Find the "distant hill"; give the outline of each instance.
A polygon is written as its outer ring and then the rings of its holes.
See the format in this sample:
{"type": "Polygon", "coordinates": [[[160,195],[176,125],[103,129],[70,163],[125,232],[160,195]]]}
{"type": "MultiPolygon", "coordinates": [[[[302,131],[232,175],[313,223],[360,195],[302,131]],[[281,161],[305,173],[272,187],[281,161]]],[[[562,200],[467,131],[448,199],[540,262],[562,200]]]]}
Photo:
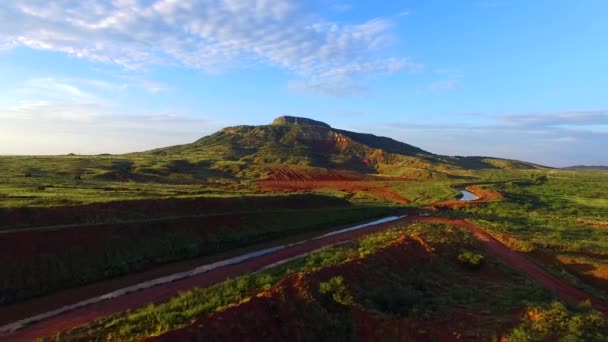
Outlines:
{"type": "Polygon", "coordinates": [[[256,181],[357,180],[384,177],[423,180],[441,180],[476,176],[472,170],[523,170],[544,168],[537,165],[521,161],[484,157],[467,157],[438,155],[415,146],[386,137],[337,129],[325,123],[305,118],[281,116],[268,125],[228,127],[190,143],[140,152],[115,155],[16,156],[0,158],[0,165],[5,175],[32,188],[40,189],[36,193],[42,192],[50,184],[58,189],[61,184],[71,188],[81,181],[137,182],[167,184],[182,184],[205,185],[206,189],[231,187],[235,192],[256,181]]]}
{"type": "Polygon", "coordinates": [[[483,157],[457,157],[437,155],[414,146],[385,137],[336,129],[325,123],[306,118],[287,116],[283,116],[274,120],[272,124],[259,126],[240,126],[228,127],[189,144],[157,149],[137,154],[163,156],[177,160],[182,160],[183,167],[204,166],[221,173],[245,179],[296,180],[323,179],[344,179],[360,177],[371,174],[416,178],[445,178],[456,170],[483,169],[535,169],[541,166],[520,161],[483,157]]]}
{"type": "Polygon", "coordinates": [[[561,169],[570,170],[584,170],[603,171],[608,171],[608,166],[596,165],[577,165],[575,166],[565,167],[561,169]]]}

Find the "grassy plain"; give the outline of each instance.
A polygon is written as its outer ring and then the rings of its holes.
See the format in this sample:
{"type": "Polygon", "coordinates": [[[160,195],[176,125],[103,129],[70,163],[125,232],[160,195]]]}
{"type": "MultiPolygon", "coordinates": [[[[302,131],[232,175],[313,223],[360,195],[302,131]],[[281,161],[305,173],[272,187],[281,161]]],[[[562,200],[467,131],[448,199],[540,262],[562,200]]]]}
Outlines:
{"type": "Polygon", "coordinates": [[[580,286],[586,287],[598,295],[608,299],[608,210],[608,173],[589,171],[560,171],[554,170],[545,172],[547,179],[537,184],[514,181],[492,184],[487,186],[500,192],[504,197],[502,201],[482,206],[471,206],[463,208],[460,212],[453,212],[449,215],[467,218],[479,224],[512,248],[529,254],[557,274],[580,286]]]}
{"type": "MultiPolygon", "coordinates": [[[[13,303],[61,289],[152,268],[163,263],[225,252],[233,249],[371,219],[405,209],[412,210],[459,196],[458,189],[473,184],[501,193],[500,201],[454,208],[441,214],[473,220],[512,248],[526,253],[558,275],[600,297],[608,298],[608,173],[541,169],[520,169],[512,162],[480,158],[462,159],[451,169],[452,158],[441,159],[444,164],[430,168],[417,157],[400,157],[393,163],[387,155],[377,157],[387,162],[376,167],[386,175],[360,173],[356,178],[349,172],[312,166],[320,156],[311,155],[305,150],[278,149],[250,156],[217,144],[217,150],[172,150],[117,156],[0,157],[0,229],[27,229],[49,222],[53,228],[2,236],[4,243],[0,273],[0,304],[13,303]],[[287,170],[282,164],[284,158],[296,158],[287,170]],[[495,169],[480,167],[497,164],[495,169]]],[[[86,340],[94,338],[136,339],[187,327],[195,320],[225,312],[257,298],[257,294],[275,293],[284,279],[304,274],[308,285],[305,291],[310,301],[292,298],[313,314],[298,324],[310,328],[311,336],[325,339],[329,330],[349,336],[359,334],[353,312],[363,312],[378,330],[404,329],[429,331],[423,320],[441,325],[455,318],[463,328],[456,333],[488,337],[495,331],[514,340],[553,338],[547,331],[558,331],[560,336],[573,337],[579,331],[606,329],[594,313],[584,308],[567,308],[487,255],[465,233],[445,227],[418,225],[396,229],[358,241],[352,245],[335,248],[272,269],[235,279],[207,289],[194,289],[169,302],[110,317],[71,332],[61,338],[86,340]],[[390,269],[390,260],[374,258],[401,236],[420,236],[435,249],[433,263],[407,266],[408,271],[390,269]],[[379,280],[369,285],[349,273],[348,266],[355,261],[379,280]],[[471,328],[470,320],[480,320],[482,328],[471,328]],[[474,312],[475,317],[464,318],[461,310],[474,312]],[[311,322],[327,322],[315,331],[311,322]],[[386,279],[375,273],[377,269],[386,270],[386,279]]],[[[348,156],[343,153],[324,163],[348,163],[348,156]]],[[[372,159],[368,149],[354,151],[372,159]]]]}

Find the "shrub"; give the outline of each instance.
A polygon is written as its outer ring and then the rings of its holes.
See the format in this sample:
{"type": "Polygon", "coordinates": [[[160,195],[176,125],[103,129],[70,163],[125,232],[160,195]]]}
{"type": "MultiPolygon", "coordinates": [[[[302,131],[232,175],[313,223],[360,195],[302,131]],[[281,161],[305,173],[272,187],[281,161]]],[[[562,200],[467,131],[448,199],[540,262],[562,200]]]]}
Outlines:
{"type": "Polygon", "coordinates": [[[345,284],[343,276],[337,276],[330,279],[329,281],[320,283],[319,286],[319,293],[332,297],[330,298],[335,302],[347,306],[353,305],[354,301],[352,296],[348,290],[345,284]]]}
{"type": "Polygon", "coordinates": [[[478,269],[482,265],[484,260],[484,256],[470,251],[462,251],[458,256],[458,260],[463,264],[469,268],[472,269],[478,269]]]}
{"type": "Polygon", "coordinates": [[[608,337],[608,325],[605,319],[599,312],[588,309],[581,308],[581,312],[573,312],[569,310],[560,302],[554,302],[548,307],[535,307],[528,309],[527,316],[520,325],[513,329],[508,340],[513,342],[522,341],[551,341],[555,340],[566,341],[606,341],[608,337]]]}

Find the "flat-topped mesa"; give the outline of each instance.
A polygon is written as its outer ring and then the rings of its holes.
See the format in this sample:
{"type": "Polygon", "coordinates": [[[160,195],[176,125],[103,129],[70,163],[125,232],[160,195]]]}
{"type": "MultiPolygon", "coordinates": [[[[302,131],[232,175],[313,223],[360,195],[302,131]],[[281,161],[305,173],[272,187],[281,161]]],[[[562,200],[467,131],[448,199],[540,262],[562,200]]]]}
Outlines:
{"type": "Polygon", "coordinates": [[[325,123],[318,121],[306,118],[289,116],[282,116],[277,118],[273,121],[272,125],[293,125],[312,126],[328,128],[331,128],[331,126],[325,123]]]}

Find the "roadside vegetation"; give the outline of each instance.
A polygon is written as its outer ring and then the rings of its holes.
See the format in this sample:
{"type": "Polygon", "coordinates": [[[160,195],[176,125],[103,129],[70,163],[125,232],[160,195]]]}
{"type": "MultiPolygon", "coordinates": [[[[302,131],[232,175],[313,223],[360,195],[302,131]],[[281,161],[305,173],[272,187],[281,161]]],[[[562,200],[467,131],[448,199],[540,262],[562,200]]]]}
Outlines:
{"type": "Polygon", "coordinates": [[[73,227],[38,231],[9,233],[0,235],[0,304],[12,303],[61,289],[86,284],[103,279],[127,274],[152,268],[165,263],[203,256],[210,256],[240,248],[297,235],[304,236],[334,228],[389,215],[396,212],[394,208],[353,206],[338,206],[333,208],[291,209],[269,211],[222,213],[211,215],[161,219],[134,222],[73,227]]]}
{"type": "Polygon", "coordinates": [[[469,219],[483,227],[512,249],[527,253],[556,274],[579,286],[584,287],[600,297],[608,298],[608,228],[608,180],[608,173],[588,171],[549,171],[531,178],[529,182],[513,181],[488,185],[501,193],[504,198],[500,201],[480,206],[468,206],[448,214],[469,219]]]}
{"type": "Polygon", "coordinates": [[[422,224],[413,224],[368,236],[347,245],[330,248],[276,267],[236,278],[208,288],[195,289],[183,293],[167,302],[107,317],[58,336],[60,340],[73,341],[99,339],[128,341],[165,334],[164,339],[222,340],[244,336],[303,338],[311,340],[343,340],[365,336],[377,339],[390,339],[400,335],[415,339],[434,339],[458,336],[471,339],[488,339],[510,336],[516,341],[527,338],[570,337],[579,328],[584,330],[577,333],[591,341],[603,341],[608,335],[605,319],[588,308],[568,308],[558,303],[550,294],[527,281],[485,253],[467,232],[450,226],[422,224]],[[460,247],[474,255],[483,257],[484,263],[473,269],[462,265],[460,247]],[[230,323],[238,321],[238,327],[230,323]]]}

